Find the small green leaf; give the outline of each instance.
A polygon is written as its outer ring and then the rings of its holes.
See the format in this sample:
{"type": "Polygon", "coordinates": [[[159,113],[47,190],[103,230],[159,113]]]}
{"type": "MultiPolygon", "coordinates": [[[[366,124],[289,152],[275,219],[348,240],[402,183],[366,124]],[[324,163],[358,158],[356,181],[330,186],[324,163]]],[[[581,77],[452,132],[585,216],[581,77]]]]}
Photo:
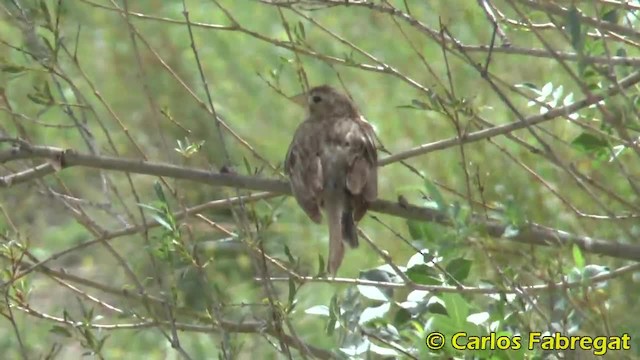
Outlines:
{"type": "Polygon", "coordinates": [[[609,160],[609,162],[613,161],[614,160],[620,156],[627,148],[625,145],[617,145],[613,147],[612,152],[613,152],[609,160]]]}
{"type": "Polygon", "coordinates": [[[419,264],[421,265],[416,265],[408,269],[405,273],[409,279],[418,284],[425,285],[439,285],[443,283],[438,279],[437,274],[434,273],[433,268],[428,266],[424,264],[419,264]]]}
{"type": "Polygon", "coordinates": [[[595,264],[585,265],[583,272],[582,270],[582,276],[584,280],[586,280],[596,276],[605,274],[610,273],[610,267],[595,264]]]}
{"type": "MultiPolygon", "coordinates": [[[[371,286],[369,285],[357,285],[357,288],[361,295],[372,300],[383,301],[388,301],[393,295],[393,288],[371,286]]],[[[381,269],[374,268],[366,271],[361,271],[358,277],[360,279],[381,282],[393,282],[392,276],[393,274],[381,269]]]]}
{"type": "Polygon", "coordinates": [[[584,43],[580,20],[580,14],[578,10],[575,6],[571,6],[567,14],[567,25],[566,23],[567,30],[570,36],[572,46],[577,52],[582,53],[584,43]]]}
{"type": "Polygon", "coordinates": [[[573,244],[572,248],[572,252],[573,258],[577,268],[583,268],[585,265],[585,259],[580,248],[577,244],[573,244]]]}
{"type": "Polygon", "coordinates": [[[51,105],[51,99],[48,99],[41,96],[31,94],[27,94],[27,98],[31,100],[33,103],[46,106],[47,105],[51,105]]]}
{"type": "Polygon", "coordinates": [[[337,301],[337,295],[334,295],[331,300],[329,310],[329,320],[325,329],[327,335],[332,335],[335,329],[338,316],[339,316],[339,309],[340,311],[337,301]]]}
{"type": "Polygon", "coordinates": [[[29,69],[25,67],[18,65],[10,65],[2,64],[4,65],[0,65],[0,71],[7,73],[11,73],[15,74],[27,71],[29,69]]]}
{"type": "Polygon", "coordinates": [[[455,279],[459,282],[463,282],[469,275],[472,262],[469,260],[462,258],[458,258],[449,262],[446,268],[447,273],[451,275],[455,279]]]}
{"type": "Polygon", "coordinates": [[[297,291],[293,277],[289,277],[289,291],[288,304],[287,313],[291,313],[291,312],[295,307],[295,302],[296,304],[295,297],[297,291]]]}
{"type": "Polygon", "coordinates": [[[284,245],[284,250],[286,257],[287,255],[288,260],[291,264],[295,264],[295,259],[291,253],[291,252],[288,246],[286,245],[284,245]]]}
{"type": "Polygon", "coordinates": [[[243,162],[246,170],[248,174],[250,174],[252,173],[252,169],[250,164],[247,158],[245,157],[243,157],[243,162]]]}
{"type": "Polygon", "coordinates": [[[41,0],[39,6],[40,4],[40,9],[45,19],[46,23],[46,28],[52,31],[54,30],[54,25],[49,11],[45,2],[41,0]]]}
{"type": "Polygon", "coordinates": [[[319,277],[325,274],[325,262],[322,255],[320,254],[318,254],[318,272],[317,276],[319,277]]]}
{"type": "Polygon", "coordinates": [[[547,82],[543,87],[540,92],[540,96],[538,99],[538,101],[544,101],[553,91],[554,87],[552,82],[547,82]]]}
{"type": "Polygon", "coordinates": [[[51,88],[48,81],[45,81],[43,87],[43,92],[47,98],[53,99],[53,95],[51,89],[51,88]]]}
{"type": "Polygon", "coordinates": [[[406,309],[402,308],[399,308],[395,315],[393,322],[394,326],[400,327],[409,321],[412,317],[411,313],[406,309]]]}
{"type": "Polygon", "coordinates": [[[62,326],[54,325],[50,330],[51,333],[53,333],[66,337],[72,337],[72,333],[67,328],[62,326]]]}
{"type": "Polygon", "coordinates": [[[152,214],[151,217],[163,227],[170,231],[173,231],[174,229],[172,227],[161,215],[157,214],[152,214]]]}
{"type": "Polygon", "coordinates": [[[432,108],[426,103],[422,101],[415,99],[413,99],[410,105],[401,105],[396,107],[399,108],[404,108],[418,110],[431,110],[432,108]]]}
{"type": "Polygon", "coordinates": [[[435,202],[437,204],[438,210],[443,211],[445,211],[447,207],[447,203],[445,202],[444,198],[440,192],[437,188],[431,181],[426,178],[425,177],[424,184],[426,191],[435,202]]]}
{"type": "Polygon", "coordinates": [[[584,132],[579,135],[571,142],[571,146],[577,149],[586,153],[591,153],[605,149],[608,149],[609,145],[608,141],[603,138],[587,132],[584,132]]]}
{"type": "Polygon", "coordinates": [[[509,237],[517,236],[518,228],[525,224],[526,220],[525,211],[521,206],[519,202],[512,198],[508,198],[505,202],[504,207],[504,212],[503,214],[505,219],[512,229],[505,228],[505,234],[502,235],[508,238],[509,237]],[[507,229],[509,232],[507,233],[507,229]]]}
{"type": "Polygon", "coordinates": [[[156,194],[156,196],[163,204],[167,204],[167,202],[161,183],[158,181],[157,180],[154,184],[154,190],[156,194]]]}
{"type": "Polygon", "coordinates": [[[417,221],[413,220],[408,220],[406,221],[408,229],[408,230],[412,240],[421,240],[426,238],[427,237],[426,230],[424,226],[424,222],[417,221]]]}
{"type": "Polygon", "coordinates": [[[608,11],[602,16],[602,20],[603,20],[607,22],[614,23],[614,24],[618,22],[618,14],[616,9],[613,9],[608,11]]]}
{"type": "Polygon", "coordinates": [[[305,310],[305,314],[316,315],[325,316],[329,317],[330,315],[330,310],[327,306],[323,305],[315,305],[305,310]]]}
{"type": "Polygon", "coordinates": [[[358,323],[361,325],[365,324],[376,319],[383,318],[390,309],[391,304],[390,302],[386,302],[378,306],[370,307],[365,308],[360,315],[358,323]]]}
{"type": "Polygon", "coordinates": [[[539,91],[536,85],[532,83],[528,82],[523,82],[525,83],[517,84],[516,87],[524,87],[528,88],[537,92],[539,92],[539,91]]]}
{"type": "Polygon", "coordinates": [[[154,207],[150,205],[138,203],[138,206],[148,210],[152,211],[156,213],[162,213],[162,210],[158,208],[154,207]]]}
{"type": "Polygon", "coordinates": [[[627,50],[621,47],[616,50],[616,56],[626,58],[628,56],[626,51],[627,50]]]}
{"type": "Polygon", "coordinates": [[[552,100],[550,103],[551,107],[556,107],[559,101],[562,97],[564,90],[563,84],[555,88],[552,94],[552,100]]]}
{"type": "Polygon", "coordinates": [[[448,316],[453,320],[453,324],[450,324],[455,327],[462,328],[466,325],[467,321],[467,317],[469,314],[470,305],[468,303],[460,294],[454,293],[448,293],[437,296],[444,301],[444,305],[446,309],[448,316]]]}

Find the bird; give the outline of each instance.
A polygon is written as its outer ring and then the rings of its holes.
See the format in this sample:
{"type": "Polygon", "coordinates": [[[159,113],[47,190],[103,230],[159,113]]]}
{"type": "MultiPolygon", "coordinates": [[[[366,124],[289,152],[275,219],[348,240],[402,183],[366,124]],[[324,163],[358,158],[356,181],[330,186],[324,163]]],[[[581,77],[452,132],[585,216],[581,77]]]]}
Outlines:
{"type": "Polygon", "coordinates": [[[350,98],[329,85],[319,85],[290,98],[307,109],[307,117],[296,129],[285,158],[284,169],[289,179],[291,190],[298,204],[312,221],[318,224],[322,223],[322,209],[326,214],[329,231],[329,255],[326,269],[334,278],[344,258],[344,245],[345,241],[352,249],[358,247],[357,223],[363,218],[371,202],[377,199],[378,188],[376,136],[373,127],[361,114],[358,108],[350,98]]]}

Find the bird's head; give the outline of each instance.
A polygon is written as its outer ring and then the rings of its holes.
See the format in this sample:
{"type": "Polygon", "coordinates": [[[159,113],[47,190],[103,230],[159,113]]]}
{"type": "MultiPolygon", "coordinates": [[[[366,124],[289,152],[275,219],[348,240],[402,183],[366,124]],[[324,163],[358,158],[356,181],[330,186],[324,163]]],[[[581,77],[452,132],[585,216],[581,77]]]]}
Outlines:
{"type": "Polygon", "coordinates": [[[322,85],[310,89],[308,92],[297,95],[290,98],[295,102],[307,108],[310,116],[320,118],[341,116],[353,118],[359,116],[357,108],[350,98],[329,85],[322,85]]]}

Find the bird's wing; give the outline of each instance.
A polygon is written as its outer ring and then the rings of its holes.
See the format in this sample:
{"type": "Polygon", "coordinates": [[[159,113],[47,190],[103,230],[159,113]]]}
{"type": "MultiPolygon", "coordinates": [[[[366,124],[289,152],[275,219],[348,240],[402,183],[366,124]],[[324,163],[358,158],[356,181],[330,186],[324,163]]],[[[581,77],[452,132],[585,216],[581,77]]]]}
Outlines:
{"type": "Polygon", "coordinates": [[[288,174],[293,194],[300,206],[314,222],[320,223],[322,219],[320,208],[320,202],[322,198],[323,180],[323,173],[318,150],[319,145],[316,126],[309,121],[305,121],[299,126],[289,147],[285,161],[285,172],[288,174]]]}
{"type": "Polygon", "coordinates": [[[372,126],[364,120],[354,121],[347,135],[347,140],[350,144],[349,155],[349,167],[347,175],[347,189],[354,195],[360,195],[368,202],[374,201],[377,197],[377,153],[374,140],[375,136],[372,126]]]}

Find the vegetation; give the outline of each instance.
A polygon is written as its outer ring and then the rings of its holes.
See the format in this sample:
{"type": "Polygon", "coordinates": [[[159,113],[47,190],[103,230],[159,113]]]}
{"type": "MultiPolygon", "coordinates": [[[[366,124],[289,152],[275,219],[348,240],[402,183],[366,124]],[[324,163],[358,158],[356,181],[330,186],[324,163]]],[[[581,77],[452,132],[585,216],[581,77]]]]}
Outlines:
{"type": "Polygon", "coordinates": [[[0,351],[6,359],[143,358],[158,359],[363,358],[591,359],[601,354],[596,349],[556,350],[528,346],[530,333],[597,337],[630,335],[630,350],[607,350],[608,359],[637,358],[640,352],[638,291],[640,192],[639,134],[640,62],[639,2],[609,0],[575,1],[492,0],[464,1],[372,0],[1,0],[0,5],[0,265],[0,351]],[[348,92],[379,134],[380,198],[360,224],[362,246],[347,253],[337,278],[326,277],[327,227],[311,223],[292,198],[281,167],[288,144],[305,112],[287,98],[324,82],[348,92]],[[473,348],[471,336],[523,338],[520,349],[473,348]],[[442,349],[429,349],[424,340],[436,331],[445,335],[442,349]],[[453,347],[453,335],[464,331],[468,350],[453,347]]]}

